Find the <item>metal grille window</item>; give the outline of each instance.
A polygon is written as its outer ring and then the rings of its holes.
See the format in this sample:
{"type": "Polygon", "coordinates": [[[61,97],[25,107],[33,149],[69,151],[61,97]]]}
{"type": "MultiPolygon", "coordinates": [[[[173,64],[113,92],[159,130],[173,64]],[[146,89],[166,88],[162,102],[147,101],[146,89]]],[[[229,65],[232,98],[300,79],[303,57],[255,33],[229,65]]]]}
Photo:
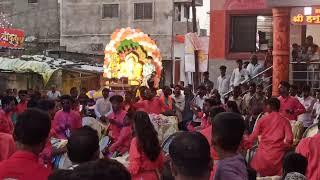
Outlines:
{"type": "Polygon", "coordinates": [[[28,0],[28,3],[38,3],[38,0],[28,0]]]}
{"type": "Polygon", "coordinates": [[[118,18],[119,16],[119,4],[103,4],[102,18],[104,19],[107,18],[118,18]]]}
{"type": "Polygon", "coordinates": [[[265,51],[272,46],[273,37],[272,18],[271,16],[259,16],[256,15],[252,16],[231,16],[230,39],[230,52],[250,52],[265,51]]]}
{"type": "Polygon", "coordinates": [[[134,6],[134,19],[138,20],[143,19],[152,19],[153,17],[153,3],[135,3],[134,6]]]}
{"type": "Polygon", "coordinates": [[[187,19],[189,19],[190,15],[190,6],[184,6],[184,17],[187,19]]]}

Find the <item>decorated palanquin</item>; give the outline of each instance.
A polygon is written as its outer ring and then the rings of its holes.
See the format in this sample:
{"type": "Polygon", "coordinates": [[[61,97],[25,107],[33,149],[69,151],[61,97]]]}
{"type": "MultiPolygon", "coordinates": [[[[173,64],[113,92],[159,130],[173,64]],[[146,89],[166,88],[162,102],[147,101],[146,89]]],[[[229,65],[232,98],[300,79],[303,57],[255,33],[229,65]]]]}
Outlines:
{"type": "Polygon", "coordinates": [[[158,86],[161,74],[162,67],[160,51],[155,42],[146,34],[145,34],[138,29],[124,28],[118,29],[111,35],[111,40],[105,49],[104,76],[107,80],[106,85],[108,86],[123,85],[133,86],[146,85],[149,79],[153,79],[155,83],[155,86],[158,86]]]}

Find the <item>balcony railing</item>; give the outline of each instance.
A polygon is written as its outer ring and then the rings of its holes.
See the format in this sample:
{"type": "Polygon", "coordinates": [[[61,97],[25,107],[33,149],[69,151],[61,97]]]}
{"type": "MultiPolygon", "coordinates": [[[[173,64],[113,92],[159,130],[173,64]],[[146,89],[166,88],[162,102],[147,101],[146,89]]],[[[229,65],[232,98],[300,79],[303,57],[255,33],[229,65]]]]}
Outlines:
{"type": "MultiPolygon", "coordinates": [[[[174,2],[183,3],[190,3],[191,5],[192,1],[193,0],[174,0],[174,2]]],[[[197,0],[195,1],[196,5],[197,6],[203,6],[203,0],[197,0]]]]}
{"type": "Polygon", "coordinates": [[[291,62],[292,69],[291,74],[290,82],[293,84],[298,85],[296,86],[310,85],[313,90],[316,90],[320,88],[320,59],[319,62],[309,62],[311,63],[303,62],[291,62]]]}

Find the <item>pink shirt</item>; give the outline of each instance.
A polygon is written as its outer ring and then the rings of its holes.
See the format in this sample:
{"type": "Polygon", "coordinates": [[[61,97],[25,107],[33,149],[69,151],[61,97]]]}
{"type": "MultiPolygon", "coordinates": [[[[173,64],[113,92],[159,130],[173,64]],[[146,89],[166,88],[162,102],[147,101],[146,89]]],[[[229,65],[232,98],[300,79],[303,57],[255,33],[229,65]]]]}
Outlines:
{"type": "Polygon", "coordinates": [[[219,160],[218,154],[217,153],[212,144],[212,128],[213,127],[209,126],[208,127],[200,131],[201,134],[205,136],[208,141],[210,145],[211,150],[209,151],[211,151],[211,155],[214,161],[215,160],[219,160]]]}
{"type": "Polygon", "coordinates": [[[273,176],[282,174],[282,161],[283,157],[292,144],[293,142],[293,136],[291,126],[289,121],[278,112],[273,112],[259,119],[253,132],[247,140],[247,145],[252,146],[255,140],[259,137],[259,143],[258,148],[251,162],[251,166],[259,173],[263,176],[273,176]]]}
{"type": "Polygon", "coordinates": [[[79,113],[71,110],[70,112],[65,112],[61,110],[55,114],[53,122],[53,130],[56,132],[57,138],[63,139],[67,139],[70,135],[71,131],[72,131],[81,127],[82,127],[82,123],[81,118],[79,113]]]}
{"type": "Polygon", "coordinates": [[[149,100],[142,100],[138,102],[133,105],[138,111],[143,111],[149,114],[160,114],[166,110],[169,110],[169,107],[164,104],[158,97],[154,97],[153,99],[149,100]]]}
{"type": "Polygon", "coordinates": [[[127,113],[126,111],[122,110],[119,111],[119,112],[115,114],[113,111],[107,118],[116,122],[110,122],[111,137],[112,137],[114,141],[117,141],[120,135],[120,132],[123,127],[125,117],[127,113]]]}
{"type": "Polygon", "coordinates": [[[161,169],[163,167],[164,163],[164,155],[162,151],[159,156],[154,162],[150,161],[146,155],[143,152],[139,151],[137,139],[133,138],[131,142],[129,153],[129,165],[128,169],[132,177],[132,180],[142,180],[140,179],[147,180],[154,180],[158,179],[156,171],[161,169]]]}
{"type": "Polygon", "coordinates": [[[132,137],[132,127],[130,126],[126,126],[122,128],[121,128],[119,136],[115,142],[113,143],[109,149],[109,150],[112,154],[117,151],[118,152],[121,154],[123,154],[129,151],[131,141],[132,137]]]}
{"type": "Polygon", "coordinates": [[[11,134],[3,133],[0,132],[0,162],[7,159],[14,153],[16,148],[15,143],[11,134]]]}
{"type": "Polygon", "coordinates": [[[38,163],[38,157],[34,154],[30,152],[24,151],[17,151],[7,160],[1,162],[0,165],[0,180],[8,178],[23,180],[46,180],[50,174],[51,170],[47,168],[46,168],[38,163]]]}
{"type": "Polygon", "coordinates": [[[25,111],[26,111],[28,102],[26,101],[22,102],[21,102],[17,104],[16,109],[17,113],[21,113],[25,111]]]}
{"type": "Polygon", "coordinates": [[[0,110],[0,132],[6,133],[13,134],[14,126],[12,121],[11,118],[12,113],[7,113],[2,110],[0,110]]]}
{"type": "Polygon", "coordinates": [[[282,115],[290,120],[297,120],[297,116],[306,112],[305,108],[304,107],[299,101],[299,100],[291,96],[286,97],[288,98],[284,98],[281,96],[277,98],[280,100],[280,111],[279,111],[282,115]],[[292,110],[293,112],[293,114],[290,114],[285,111],[287,110],[292,110]]]}
{"type": "Polygon", "coordinates": [[[319,180],[320,176],[320,168],[319,164],[320,160],[320,133],[318,133],[318,134],[312,137],[306,138],[301,140],[296,149],[296,152],[306,157],[308,161],[307,173],[306,174],[308,180],[319,180]]]}

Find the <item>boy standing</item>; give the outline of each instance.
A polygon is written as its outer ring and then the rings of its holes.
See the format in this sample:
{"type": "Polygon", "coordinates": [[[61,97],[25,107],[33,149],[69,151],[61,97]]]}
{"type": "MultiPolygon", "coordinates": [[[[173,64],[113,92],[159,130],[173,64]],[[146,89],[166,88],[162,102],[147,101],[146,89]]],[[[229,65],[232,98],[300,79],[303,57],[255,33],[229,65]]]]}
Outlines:
{"type": "Polygon", "coordinates": [[[244,157],[240,154],[238,152],[239,147],[244,133],[245,127],[244,121],[241,115],[233,113],[220,113],[214,118],[212,128],[213,133],[212,136],[212,143],[217,152],[220,159],[217,165],[217,169],[215,175],[214,180],[247,180],[248,176],[246,164],[244,157]]]}

